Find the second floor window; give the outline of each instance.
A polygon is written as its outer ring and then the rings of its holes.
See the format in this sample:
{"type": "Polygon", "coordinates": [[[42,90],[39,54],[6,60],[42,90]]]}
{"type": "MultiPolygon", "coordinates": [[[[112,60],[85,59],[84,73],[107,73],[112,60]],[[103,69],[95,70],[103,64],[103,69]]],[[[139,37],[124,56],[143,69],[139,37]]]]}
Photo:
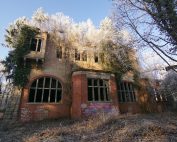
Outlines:
{"type": "Polygon", "coordinates": [[[57,47],[56,54],[56,55],[58,59],[62,59],[62,48],[60,46],[58,49],[57,47]]]}
{"type": "Polygon", "coordinates": [[[83,51],[82,54],[82,61],[87,61],[87,51],[83,51]]]}
{"type": "Polygon", "coordinates": [[[40,52],[42,44],[42,40],[39,38],[35,38],[31,40],[31,44],[30,49],[31,51],[35,51],[40,52]]]}
{"type": "Polygon", "coordinates": [[[97,63],[98,63],[99,57],[98,58],[98,53],[94,53],[94,62],[97,63]]]}
{"type": "Polygon", "coordinates": [[[76,48],[75,50],[75,60],[81,61],[80,60],[80,53],[76,48]]]}

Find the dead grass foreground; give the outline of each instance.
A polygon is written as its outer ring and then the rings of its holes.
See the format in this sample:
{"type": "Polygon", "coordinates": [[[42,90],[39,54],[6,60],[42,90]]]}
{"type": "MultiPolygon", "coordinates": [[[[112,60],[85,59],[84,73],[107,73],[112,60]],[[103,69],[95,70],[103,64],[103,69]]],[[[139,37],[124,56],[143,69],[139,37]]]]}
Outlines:
{"type": "Polygon", "coordinates": [[[112,142],[143,142],[173,142],[177,142],[177,114],[169,112],[157,114],[147,114],[125,115],[113,116],[107,115],[103,113],[96,115],[98,116],[87,118],[88,119],[76,120],[66,119],[50,120],[38,122],[23,123],[19,123],[8,125],[3,125],[1,122],[0,138],[0,142],[32,142],[112,142]]]}

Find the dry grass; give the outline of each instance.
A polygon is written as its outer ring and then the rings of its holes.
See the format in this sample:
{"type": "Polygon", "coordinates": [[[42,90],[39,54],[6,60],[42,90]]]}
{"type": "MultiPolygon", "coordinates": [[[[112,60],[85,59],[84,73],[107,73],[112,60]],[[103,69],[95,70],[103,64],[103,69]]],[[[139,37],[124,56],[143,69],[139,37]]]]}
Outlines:
{"type": "Polygon", "coordinates": [[[117,142],[133,142],[146,141],[150,142],[154,141],[161,142],[177,142],[177,114],[166,112],[167,113],[155,114],[143,114],[131,115],[109,116],[104,114],[100,114],[94,117],[91,117],[87,119],[77,120],[63,119],[42,121],[40,122],[33,122],[24,124],[20,123],[14,124],[7,126],[2,127],[0,134],[0,141],[5,142],[3,141],[9,142],[13,141],[14,142],[18,141],[29,142],[89,142],[106,142],[110,141],[117,142]]]}

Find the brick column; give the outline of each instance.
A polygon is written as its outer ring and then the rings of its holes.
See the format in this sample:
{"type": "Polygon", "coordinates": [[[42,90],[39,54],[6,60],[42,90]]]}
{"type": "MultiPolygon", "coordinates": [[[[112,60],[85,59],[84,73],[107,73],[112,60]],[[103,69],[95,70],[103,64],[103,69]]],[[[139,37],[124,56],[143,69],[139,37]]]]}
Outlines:
{"type": "Polygon", "coordinates": [[[114,107],[118,113],[120,112],[119,107],[118,97],[117,92],[117,86],[115,77],[111,76],[110,79],[110,93],[112,100],[112,104],[113,102],[114,107]]]}
{"type": "Polygon", "coordinates": [[[86,90],[84,88],[86,87],[84,87],[86,84],[86,80],[85,82],[86,75],[82,74],[73,74],[72,79],[72,100],[71,113],[71,117],[74,118],[80,118],[81,116],[81,104],[83,100],[81,99],[83,99],[82,96],[85,96],[86,90]]]}

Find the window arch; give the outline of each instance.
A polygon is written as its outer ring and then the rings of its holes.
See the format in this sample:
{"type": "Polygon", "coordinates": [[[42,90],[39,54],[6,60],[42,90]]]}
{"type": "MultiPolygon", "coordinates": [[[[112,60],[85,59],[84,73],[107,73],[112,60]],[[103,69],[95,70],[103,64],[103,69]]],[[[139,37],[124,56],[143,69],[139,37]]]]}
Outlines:
{"type": "Polygon", "coordinates": [[[33,81],[30,87],[29,98],[29,102],[32,103],[57,103],[61,100],[62,94],[62,87],[60,81],[55,79],[56,78],[50,77],[42,77],[40,78],[39,78],[33,81]]]}

